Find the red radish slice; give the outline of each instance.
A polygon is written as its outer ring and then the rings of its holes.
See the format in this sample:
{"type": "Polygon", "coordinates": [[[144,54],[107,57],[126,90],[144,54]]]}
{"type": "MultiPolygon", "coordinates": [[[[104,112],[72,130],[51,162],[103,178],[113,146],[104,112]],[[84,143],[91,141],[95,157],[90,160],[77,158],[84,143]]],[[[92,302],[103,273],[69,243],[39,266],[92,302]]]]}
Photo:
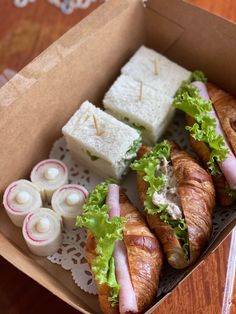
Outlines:
{"type": "Polygon", "coordinates": [[[14,186],[8,187],[8,189],[6,191],[6,203],[9,209],[13,211],[14,212],[20,212],[21,210],[16,208],[12,206],[9,200],[9,197],[11,193],[15,188],[17,185],[17,184],[12,185],[14,186]]]}
{"type": "Polygon", "coordinates": [[[40,243],[43,242],[48,241],[48,239],[37,239],[31,235],[30,229],[29,226],[31,217],[32,219],[33,214],[31,214],[27,216],[27,219],[25,224],[25,228],[27,235],[32,241],[40,243]]]}
{"type": "Polygon", "coordinates": [[[76,217],[82,213],[82,208],[89,194],[87,190],[83,186],[79,185],[72,184],[64,185],[56,191],[53,194],[51,202],[53,210],[59,214],[62,218],[64,227],[69,228],[75,228],[76,221],[76,217]]]}
{"type": "MultiPolygon", "coordinates": [[[[227,141],[223,130],[222,129],[216,113],[213,106],[210,113],[211,117],[215,119],[216,121],[216,132],[221,135],[222,135],[225,140],[226,146],[229,150],[229,153],[227,157],[223,162],[219,163],[219,166],[225,177],[231,189],[236,189],[236,158],[231,149],[227,141]]],[[[196,81],[191,84],[194,86],[198,89],[200,95],[204,100],[209,101],[210,99],[207,90],[206,86],[203,82],[197,81],[196,81]]]]}
{"type": "Polygon", "coordinates": [[[67,170],[66,167],[61,161],[54,159],[49,159],[44,161],[43,161],[38,164],[35,168],[36,173],[38,171],[39,171],[40,168],[50,164],[59,166],[63,171],[64,172],[68,171],[67,170]]]}
{"type": "Polygon", "coordinates": [[[48,159],[40,162],[34,167],[31,173],[31,181],[36,185],[37,185],[40,190],[41,196],[43,200],[49,202],[50,204],[52,196],[55,191],[62,186],[68,183],[68,172],[67,168],[65,164],[59,160],[55,159],[48,159]]]}
{"type": "Polygon", "coordinates": [[[24,221],[22,229],[23,236],[26,243],[31,252],[39,256],[47,256],[55,253],[59,248],[61,244],[62,238],[62,225],[60,216],[52,210],[48,208],[38,208],[38,209],[27,215],[24,221]]]}
{"type": "Polygon", "coordinates": [[[60,192],[66,190],[72,190],[70,189],[81,191],[84,196],[85,200],[87,198],[89,193],[88,192],[83,186],[76,185],[72,185],[73,184],[69,185],[65,186],[67,187],[63,187],[59,189],[60,192]]]}
{"type": "Polygon", "coordinates": [[[12,222],[18,227],[22,227],[24,219],[29,213],[38,208],[42,206],[42,201],[39,190],[32,182],[23,179],[14,182],[9,185],[6,189],[3,196],[3,204],[8,215],[12,222]]]}

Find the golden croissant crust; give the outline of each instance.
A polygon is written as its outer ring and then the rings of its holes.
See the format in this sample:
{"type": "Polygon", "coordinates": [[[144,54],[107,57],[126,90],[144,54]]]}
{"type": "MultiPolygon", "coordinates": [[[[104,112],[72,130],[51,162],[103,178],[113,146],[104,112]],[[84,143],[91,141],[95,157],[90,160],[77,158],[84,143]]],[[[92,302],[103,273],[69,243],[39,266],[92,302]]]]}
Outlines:
{"type": "Polygon", "coordinates": [[[221,126],[227,137],[227,139],[235,155],[236,155],[236,99],[232,96],[224,91],[220,89],[212,83],[208,83],[207,86],[208,93],[210,98],[212,102],[218,117],[220,121],[221,126]]]}
{"type": "MultiPolygon", "coordinates": [[[[212,176],[212,178],[215,188],[217,192],[217,198],[219,201],[221,205],[226,206],[231,205],[234,201],[228,194],[226,191],[227,183],[227,182],[223,174],[219,176],[212,176]]],[[[208,168],[207,164],[210,158],[210,151],[207,145],[203,142],[202,142],[195,140],[191,135],[190,138],[190,142],[193,149],[203,162],[206,169],[208,168]]],[[[193,118],[187,115],[186,116],[186,120],[188,125],[192,126],[195,122],[193,118]]]]}
{"type": "MultiPolygon", "coordinates": [[[[147,306],[151,304],[157,292],[159,277],[163,262],[163,258],[159,243],[155,236],[151,232],[147,226],[142,215],[131,203],[124,193],[120,192],[120,202],[121,216],[126,219],[125,227],[123,232],[125,247],[126,245],[129,269],[132,283],[137,301],[139,313],[143,312],[147,306]]],[[[102,285],[97,282],[100,306],[103,312],[107,314],[112,314],[119,313],[119,309],[118,306],[112,308],[108,300],[110,294],[110,290],[108,286],[104,284],[102,285]]],[[[96,241],[92,234],[88,231],[86,246],[86,254],[88,263],[91,265],[93,260],[96,256],[95,247],[96,249],[96,241]]]]}
{"type": "MultiPolygon", "coordinates": [[[[154,231],[161,242],[169,263],[175,268],[185,268],[194,262],[200,254],[206,243],[210,237],[212,229],[212,210],[215,204],[215,192],[210,175],[193,160],[186,152],[182,150],[174,143],[170,141],[171,147],[171,159],[175,176],[177,180],[177,189],[180,200],[180,206],[182,210],[188,230],[189,242],[189,260],[186,260],[180,243],[171,226],[165,223],[160,219],[158,214],[156,215],[147,214],[147,220],[149,225],[154,231]]],[[[144,203],[145,196],[149,185],[143,180],[143,172],[137,172],[137,182],[139,195],[142,203],[144,203]]],[[[140,157],[150,149],[146,147],[141,147],[138,156],[140,157]]]]}

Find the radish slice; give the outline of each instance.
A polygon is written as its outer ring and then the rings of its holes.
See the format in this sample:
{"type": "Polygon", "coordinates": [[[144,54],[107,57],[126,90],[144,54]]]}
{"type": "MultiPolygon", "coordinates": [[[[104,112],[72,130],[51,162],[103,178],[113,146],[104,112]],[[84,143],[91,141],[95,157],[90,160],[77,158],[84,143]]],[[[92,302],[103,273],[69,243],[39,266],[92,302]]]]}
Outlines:
{"type": "Polygon", "coordinates": [[[10,184],[4,192],[3,201],[4,206],[9,217],[14,224],[19,227],[22,227],[25,218],[27,214],[38,208],[42,206],[42,202],[39,190],[36,186],[29,181],[25,180],[19,180],[10,184]]]}
{"type": "Polygon", "coordinates": [[[50,209],[46,208],[40,208],[27,215],[24,221],[22,230],[25,241],[31,252],[39,256],[47,256],[55,253],[59,248],[61,244],[62,236],[62,225],[60,216],[56,213],[50,209]]]}
{"type": "Polygon", "coordinates": [[[80,185],[69,184],[61,187],[53,194],[51,204],[52,202],[52,209],[56,212],[61,216],[63,221],[63,225],[67,228],[75,228],[76,219],[77,215],[82,214],[82,208],[88,196],[88,191],[84,187],[80,185]]]}
{"type": "Polygon", "coordinates": [[[67,184],[68,182],[68,171],[66,165],[62,162],[58,160],[54,159],[49,159],[39,162],[33,169],[31,173],[31,181],[36,185],[39,187],[41,194],[43,200],[49,202],[50,204],[52,196],[55,191],[63,185],[67,184]]]}
{"type": "MultiPolygon", "coordinates": [[[[129,313],[127,312],[138,313],[138,307],[137,302],[130,275],[126,248],[123,240],[116,241],[114,250],[113,254],[115,262],[115,268],[117,281],[120,285],[119,296],[119,312],[122,314],[129,313]]],[[[106,200],[106,204],[110,207],[109,216],[110,218],[115,217],[120,217],[119,191],[119,186],[115,184],[108,184],[108,194],[106,200]]]]}
{"type": "MultiPolygon", "coordinates": [[[[222,129],[216,113],[213,106],[212,105],[212,109],[210,113],[211,117],[215,119],[216,121],[216,132],[221,135],[222,135],[225,140],[226,146],[229,150],[229,153],[227,157],[224,161],[219,163],[219,166],[225,177],[231,189],[236,189],[236,158],[231,149],[228,143],[225,135],[223,130],[222,129]]],[[[194,86],[198,89],[200,95],[203,99],[207,101],[210,100],[207,90],[206,86],[203,82],[197,81],[196,81],[191,84],[194,86]]]]}

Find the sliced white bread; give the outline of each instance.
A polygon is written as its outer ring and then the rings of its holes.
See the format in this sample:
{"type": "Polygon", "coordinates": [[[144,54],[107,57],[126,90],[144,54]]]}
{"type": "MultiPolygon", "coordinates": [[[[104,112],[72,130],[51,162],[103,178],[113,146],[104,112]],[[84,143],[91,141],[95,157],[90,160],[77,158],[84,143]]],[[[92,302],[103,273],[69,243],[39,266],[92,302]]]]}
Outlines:
{"type": "Polygon", "coordinates": [[[89,168],[97,172],[104,177],[113,177],[119,179],[126,170],[130,162],[134,158],[139,147],[139,142],[141,139],[140,132],[116,119],[110,115],[93,105],[86,100],[74,114],[63,128],[62,131],[65,137],[69,148],[75,160],[82,163],[89,168]],[[134,146],[136,151],[130,150],[134,146]]]}
{"type": "Polygon", "coordinates": [[[124,74],[129,76],[138,81],[141,81],[146,84],[161,92],[166,94],[172,98],[181,84],[183,80],[189,79],[191,72],[160,54],[155,51],[144,46],[141,46],[137,51],[131,58],[128,63],[125,64],[121,71],[123,75],[124,74]]]}
{"type": "Polygon", "coordinates": [[[147,145],[152,145],[158,140],[172,116],[173,116],[174,110],[172,107],[172,98],[153,89],[153,88],[135,80],[125,75],[121,75],[114,83],[104,97],[103,102],[106,111],[114,116],[130,125],[138,128],[142,133],[143,143],[147,145]]]}

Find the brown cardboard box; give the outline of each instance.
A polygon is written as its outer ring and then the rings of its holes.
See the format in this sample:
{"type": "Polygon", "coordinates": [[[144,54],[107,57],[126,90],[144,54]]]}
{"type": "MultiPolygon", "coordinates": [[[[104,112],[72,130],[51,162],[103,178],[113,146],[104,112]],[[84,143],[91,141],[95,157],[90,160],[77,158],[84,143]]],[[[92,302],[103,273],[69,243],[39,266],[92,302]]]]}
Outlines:
{"type": "MultiPolygon", "coordinates": [[[[168,57],[191,70],[200,69],[204,71],[209,79],[229,91],[235,94],[236,86],[235,76],[236,72],[235,54],[236,50],[236,26],[225,20],[178,0],[149,0],[144,8],[141,0],[110,0],[69,31],[29,64],[0,90],[0,137],[1,157],[0,170],[1,176],[0,189],[1,195],[6,186],[12,181],[22,177],[27,177],[33,165],[37,162],[47,157],[53,141],[61,135],[61,128],[76,109],[81,102],[87,99],[99,105],[105,92],[118,74],[121,67],[141,44],[154,48],[168,57]]],[[[78,288],[73,282],[69,272],[43,258],[37,257],[30,254],[23,240],[20,229],[13,226],[2,208],[0,212],[0,254],[14,265],[67,303],[85,313],[99,313],[97,298],[87,294],[78,288]]],[[[208,250],[207,255],[225,238],[235,224],[235,216],[229,218],[225,229],[215,242],[208,250]]]]}

